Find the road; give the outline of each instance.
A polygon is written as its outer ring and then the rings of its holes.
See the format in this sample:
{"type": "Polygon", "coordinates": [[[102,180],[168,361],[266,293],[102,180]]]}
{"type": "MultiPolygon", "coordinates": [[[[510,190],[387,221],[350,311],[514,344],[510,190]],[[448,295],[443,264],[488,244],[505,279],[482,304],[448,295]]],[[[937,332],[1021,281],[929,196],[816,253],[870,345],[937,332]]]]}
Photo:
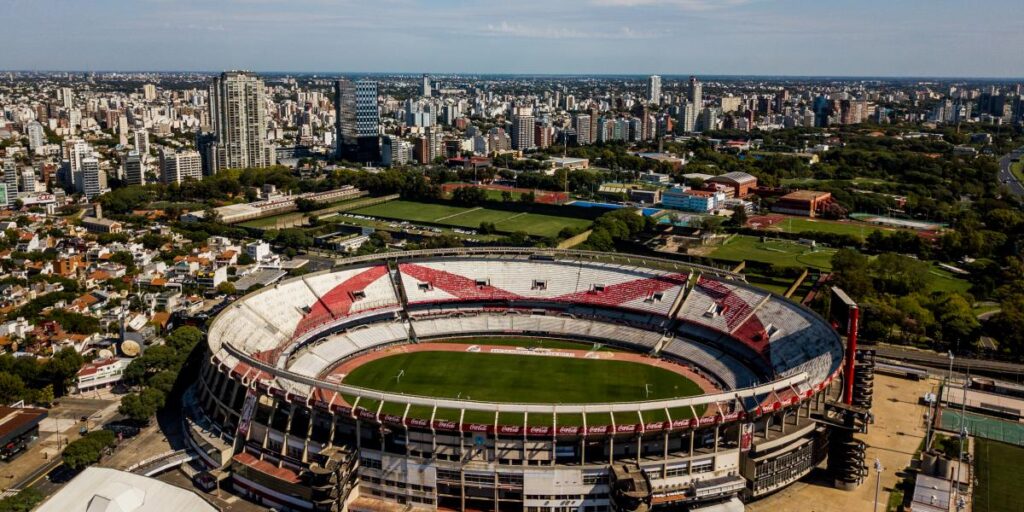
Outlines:
{"type": "Polygon", "coordinates": [[[1024,157],[1024,147],[1004,156],[1000,159],[1000,165],[999,178],[1015,196],[1024,196],[1024,184],[1014,176],[1010,169],[1014,159],[1019,159],[1024,157]]]}
{"type": "MultiPolygon", "coordinates": [[[[903,361],[942,370],[948,369],[949,365],[948,355],[893,346],[864,345],[859,348],[868,349],[874,349],[879,357],[903,361]]],[[[1010,362],[959,357],[954,357],[954,371],[965,373],[969,371],[974,374],[981,373],[999,375],[1005,378],[1024,376],[1024,365],[1010,362]]],[[[1020,381],[1020,378],[1013,378],[1014,381],[1020,381]]]]}

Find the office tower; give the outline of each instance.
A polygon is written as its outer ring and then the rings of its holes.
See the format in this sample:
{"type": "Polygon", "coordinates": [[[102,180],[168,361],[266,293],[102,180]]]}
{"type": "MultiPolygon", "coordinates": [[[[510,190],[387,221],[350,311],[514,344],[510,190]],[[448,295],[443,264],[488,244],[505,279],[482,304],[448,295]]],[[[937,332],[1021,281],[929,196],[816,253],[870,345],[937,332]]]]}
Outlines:
{"type": "Polygon", "coordinates": [[[100,169],[98,159],[91,157],[82,159],[80,171],[78,175],[79,179],[76,188],[78,192],[84,195],[87,199],[91,200],[100,195],[106,187],[106,174],[100,169]]]}
{"type": "Polygon", "coordinates": [[[689,77],[689,86],[687,99],[691,103],[695,105],[698,109],[702,108],[702,104],[703,100],[702,95],[702,85],[698,79],[694,76],[689,77]]]}
{"type": "Polygon", "coordinates": [[[201,156],[198,151],[180,151],[166,150],[162,149],[160,152],[160,158],[161,180],[164,184],[181,183],[187,180],[201,180],[203,175],[202,172],[202,163],[201,156]]]}
{"type": "Polygon", "coordinates": [[[137,129],[134,134],[134,145],[135,149],[143,159],[146,159],[150,151],[148,131],[144,129],[137,129]]]}
{"type": "Polygon", "coordinates": [[[660,104],[662,96],[662,90],[661,77],[657,75],[651,75],[648,80],[648,87],[647,91],[648,95],[648,103],[655,104],[660,104]]]}
{"type": "Polygon", "coordinates": [[[336,147],[336,154],[339,159],[361,162],[376,162],[380,160],[378,89],[377,83],[372,81],[359,81],[355,82],[345,79],[335,81],[334,92],[336,147]]]}
{"type": "Polygon", "coordinates": [[[129,185],[145,185],[145,176],[142,158],[137,151],[131,151],[126,157],[124,163],[125,184],[129,185]]]}
{"type": "Polygon", "coordinates": [[[59,98],[62,102],[64,108],[68,110],[73,109],[73,90],[69,87],[62,87],[59,91],[59,98]]]}
{"type": "Polygon", "coordinates": [[[211,123],[218,144],[224,151],[224,161],[217,164],[229,168],[265,167],[269,165],[266,136],[265,87],[263,81],[253,73],[244,71],[228,71],[213,79],[210,88],[210,103],[211,123]]]}
{"type": "Polygon", "coordinates": [[[532,108],[528,107],[515,107],[513,117],[513,124],[511,137],[512,141],[512,148],[519,151],[531,149],[535,147],[534,132],[535,119],[532,112],[532,108]]]}
{"type": "Polygon", "coordinates": [[[422,74],[421,91],[420,89],[421,96],[428,98],[432,96],[431,79],[429,75],[425,74],[423,76],[422,74]]]}
{"type": "Polygon", "coordinates": [[[38,151],[46,142],[44,127],[38,121],[33,121],[28,124],[26,131],[29,141],[29,146],[32,151],[38,151]]]}
{"type": "Polygon", "coordinates": [[[143,84],[143,96],[146,101],[154,101],[157,97],[157,92],[155,84],[143,84]]]}
{"type": "Polygon", "coordinates": [[[573,127],[576,132],[577,138],[577,144],[582,145],[586,145],[592,143],[591,135],[592,131],[591,126],[598,124],[591,117],[589,114],[577,114],[573,119],[573,127]]]}

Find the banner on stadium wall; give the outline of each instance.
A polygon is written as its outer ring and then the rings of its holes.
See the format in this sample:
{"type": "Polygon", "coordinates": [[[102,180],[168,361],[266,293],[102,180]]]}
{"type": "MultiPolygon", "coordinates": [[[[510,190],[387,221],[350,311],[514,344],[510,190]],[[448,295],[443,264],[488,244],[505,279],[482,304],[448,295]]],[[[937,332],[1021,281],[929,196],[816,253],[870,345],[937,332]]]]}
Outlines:
{"type": "Polygon", "coordinates": [[[752,443],[754,428],[753,423],[743,423],[742,428],[740,443],[740,452],[747,452],[750,450],[752,443]]]}
{"type": "Polygon", "coordinates": [[[256,410],[257,396],[257,392],[252,388],[248,388],[243,404],[240,416],[240,420],[237,429],[237,436],[246,437],[249,431],[252,419],[256,410]]]}

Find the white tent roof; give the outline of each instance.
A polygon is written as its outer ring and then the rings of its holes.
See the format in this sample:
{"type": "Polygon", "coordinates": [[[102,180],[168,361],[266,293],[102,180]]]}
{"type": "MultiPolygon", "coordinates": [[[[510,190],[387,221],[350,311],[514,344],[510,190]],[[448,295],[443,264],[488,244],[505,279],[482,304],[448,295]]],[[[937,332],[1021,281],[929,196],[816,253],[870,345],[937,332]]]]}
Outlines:
{"type": "Polygon", "coordinates": [[[152,478],[107,468],[90,467],[74,478],[62,489],[41,505],[37,512],[160,512],[164,511],[175,512],[184,510],[201,512],[218,510],[193,492],[152,478]]]}

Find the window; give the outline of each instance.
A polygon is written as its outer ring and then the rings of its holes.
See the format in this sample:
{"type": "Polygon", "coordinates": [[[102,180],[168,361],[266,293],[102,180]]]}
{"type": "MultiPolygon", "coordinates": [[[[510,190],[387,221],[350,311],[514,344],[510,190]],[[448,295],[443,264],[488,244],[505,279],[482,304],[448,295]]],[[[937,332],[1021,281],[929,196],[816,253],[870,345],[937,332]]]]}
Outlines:
{"type": "Polygon", "coordinates": [[[605,291],[605,285],[603,284],[594,284],[592,290],[595,292],[600,293],[605,291]]]}
{"type": "Polygon", "coordinates": [[[420,291],[427,292],[431,290],[433,286],[429,283],[418,283],[417,286],[420,291]]]}
{"type": "Polygon", "coordinates": [[[532,289],[537,290],[546,290],[546,281],[542,280],[533,280],[533,282],[532,289]]]}
{"type": "Polygon", "coordinates": [[[362,300],[366,298],[366,295],[364,290],[359,290],[357,291],[353,291],[352,293],[352,297],[354,301],[362,300]]]}
{"type": "Polygon", "coordinates": [[[487,279],[476,279],[475,282],[476,286],[480,287],[484,287],[489,285],[489,280],[487,279]]]}

